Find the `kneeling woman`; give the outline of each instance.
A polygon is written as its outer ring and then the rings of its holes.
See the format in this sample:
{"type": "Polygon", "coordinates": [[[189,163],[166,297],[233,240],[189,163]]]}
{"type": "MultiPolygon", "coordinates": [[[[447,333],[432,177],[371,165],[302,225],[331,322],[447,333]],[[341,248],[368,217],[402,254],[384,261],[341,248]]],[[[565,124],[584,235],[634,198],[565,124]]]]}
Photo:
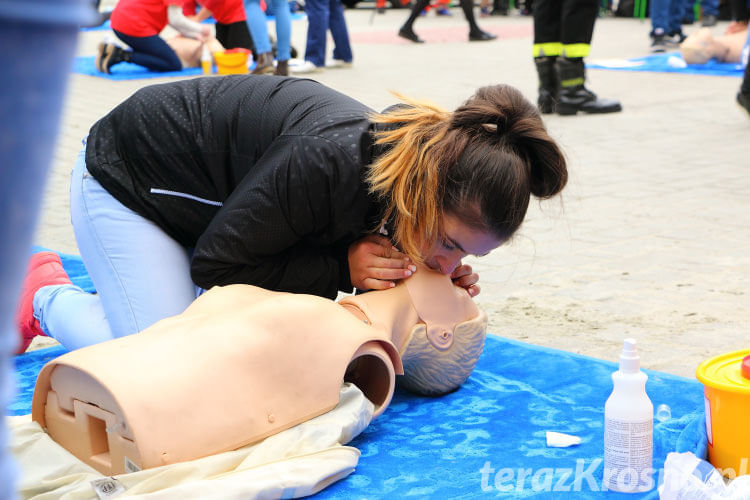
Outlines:
{"type": "Polygon", "coordinates": [[[159,320],[183,312],[201,290],[236,283],[333,298],[341,291],[387,289],[416,272],[419,263],[449,276],[472,296],[479,294],[478,275],[461,260],[468,255],[485,255],[509,239],[522,223],[532,195],[545,199],[561,191],[567,180],[566,162],[557,144],[548,136],[537,109],[518,90],[506,85],[484,86],[453,112],[413,99],[380,113],[315,81],[259,75],[195,79],[150,86],[139,90],[93,126],[72,173],[71,212],[78,248],[99,294],[88,294],[66,282],[60,263],[49,255],[33,258],[18,316],[25,347],[34,335],[49,334],[71,349],[138,332],[159,320]]]}
{"type": "Polygon", "coordinates": [[[112,13],[110,19],[112,29],[118,38],[131,47],[130,51],[111,43],[100,43],[95,65],[100,72],[109,73],[112,66],[121,62],[132,62],[157,72],[178,71],[183,68],[180,59],[175,52],[159,34],[168,24],[185,37],[205,41],[210,37],[210,27],[187,19],[183,14],[181,0],[119,0],[112,13]]]}

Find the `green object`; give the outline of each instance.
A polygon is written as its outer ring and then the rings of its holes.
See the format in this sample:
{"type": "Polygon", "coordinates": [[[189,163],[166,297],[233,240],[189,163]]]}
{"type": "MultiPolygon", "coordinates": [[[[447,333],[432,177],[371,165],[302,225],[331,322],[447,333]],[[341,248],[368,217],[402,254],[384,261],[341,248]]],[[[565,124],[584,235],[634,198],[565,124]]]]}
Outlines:
{"type": "Polygon", "coordinates": [[[634,17],[640,17],[641,20],[644,20],[646,16],[646,10],[647,0],[635,0],[634,5],[634,17]]]}
{"type": "Polygon", "coordinates": [[[701,15],[701,11],[700,0],[696,0],[693,6],[694,20],[696,20],[700,19],[701,15]]]}

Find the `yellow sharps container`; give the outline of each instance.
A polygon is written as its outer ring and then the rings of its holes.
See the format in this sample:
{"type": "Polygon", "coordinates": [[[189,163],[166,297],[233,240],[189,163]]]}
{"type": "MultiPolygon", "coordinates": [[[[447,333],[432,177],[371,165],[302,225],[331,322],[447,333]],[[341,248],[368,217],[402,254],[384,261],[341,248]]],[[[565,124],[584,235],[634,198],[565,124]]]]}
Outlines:
{"type": "Polygon", "coordinates": [[[696,371],[697,378],[705,385],[705,405],[709,460],[724,476],[733,477],[750,473],[750,348],[717,356],[701,363],[696,371]]]}

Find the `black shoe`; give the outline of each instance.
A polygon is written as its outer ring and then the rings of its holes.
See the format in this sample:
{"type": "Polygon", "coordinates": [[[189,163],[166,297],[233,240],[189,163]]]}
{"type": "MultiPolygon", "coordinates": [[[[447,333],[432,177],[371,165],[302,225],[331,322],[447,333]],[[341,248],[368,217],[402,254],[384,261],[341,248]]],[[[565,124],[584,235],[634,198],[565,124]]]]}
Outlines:
{"type": "Polygon", "coordinates": [[[537,104],[540,112],[544,114],[549,114],[555,112],[556,103],[559,91],[560,83],[558,77],[555,63],[556,57],[548,57],[538,57],[534,59],[539,79],[539,94],[537,104]]]}
{"type": "Polygon", "coordinates": [[[687,38],[685,34],[680,30],[673,31],[667,34],[666,40],[668,45],[670,44],[676,46],[680,44],[687,38]]]}
{"type": "Polygon", "coordinates": [[[739,92],[736,97],[737,102],[748,114],[750,117],[750,94],[742,93],[744,92],[739,92]]]}
{"type": "Polygon", "coordinates": [[[622,107],[619,101],[612,99],[599,98],[582,84],[571,88],[562,88],[560,92],[558,100],[555,107],[555,111],[560,115],[574,115],[579,111],[591,114],[599,114],[617,112],[621,111],[622,107]]]}
{"type": "Polygon", "coordinates": [[[470,31],[469,36],[469,41],[488,41],[496,39],[497,35],[480,30],[476,31],[470,31]]]}
{"type": "Polygon", "coordinates": [[[713,15],[707,15],[703,17],[701,24],[704,27],[711,27],[716,25],[717,23],[717,16],[713,15]]]}
{"type": "Polygon", "coordinates": [[[599,98],[584,86],[585,78],[585,66],[582,58],[572,58],[558,57],[555,63],[560,84],[560,88],[555,109],[559,115],[575,115],[578,111],[594,114],[618,112],[623,109],[618,100],[599,98]]]}
{"type": "Polygon", "coordinates": [[[665,35],[651,35],[651,45],[650,49],[652,53],[661,53],[667,51],[667,43],[665,35]]]}
{"type": "Polygon", "coordinates": [[[411,41],[415,43],[424,43],[424,40],[420,39],[413,31],[411,28],[402,27],[397,34],[401,37],[411,41]]]}
{"type": "Polygon", "coordinates": [[[539,111],[543,114],[550,114],[556,112],[556,104],[557,102],[555,96],[546,89],[539,89],[539,94],[537,103],[539,111]]]}
{"type": "Polygon", "coordinates": [[[694,19],[691,15],[690,17],[685,17],[681,19],[681,24],[684,25],[691,25],[694,23],[694,19]]]}

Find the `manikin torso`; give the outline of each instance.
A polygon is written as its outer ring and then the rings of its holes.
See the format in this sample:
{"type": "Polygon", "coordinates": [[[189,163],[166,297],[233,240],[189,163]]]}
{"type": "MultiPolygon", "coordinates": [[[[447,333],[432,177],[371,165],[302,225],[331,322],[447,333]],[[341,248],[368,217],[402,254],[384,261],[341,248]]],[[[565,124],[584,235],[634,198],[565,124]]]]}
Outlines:
{"type": "Polygon", "coordinates": [[[392,289],[349,297],[338,303],[315,296],[274,292],[247,285],[219,286],[203,294],[184,313],[161,321],[140,333],[74,351],[46,364],[37,380],[31,416],[63,447],[104,474],[114,474],[194,459],[248,445],[334,408],[343,380],[356,384],[375,406],[375,416],[385,411],[393,393],[396,375],[404,373],[405,387],[432,395],[455,389],[469,376],[483,346],[486,318],[463,289],[454,286],[447,277],[421,268],[415,275],[392,289]]]}

